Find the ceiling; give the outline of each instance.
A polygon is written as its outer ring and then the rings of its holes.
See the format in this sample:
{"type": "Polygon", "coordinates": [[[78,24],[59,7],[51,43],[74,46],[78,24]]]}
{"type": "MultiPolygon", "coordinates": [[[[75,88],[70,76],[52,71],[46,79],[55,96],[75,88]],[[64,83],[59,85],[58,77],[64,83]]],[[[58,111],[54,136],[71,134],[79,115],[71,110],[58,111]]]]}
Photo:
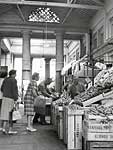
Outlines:
{"type": "Polygon", "coordinates": [[[43,38],[44,34],[44,32],[47,28],[48,34],[48,38],[54,38],[55,36],[55,32],[59,31],[59,30],[65,33],[64,38],[66,38],[70,39],[75,37],[80,39],[80,35],[85,33],[88,32],[91,19],[96,13],[99,10],[103,8],[103,4],[104,4],[103,0],[44,0],[39,0],[41,1],[35,0],[29,0],[31,1],[25,0],[0,0],[0,31],[2,35],[7,36],[21,36],[21,32],[26,29],[32,31],[32,37],[38,37],[43,38]],[[43,23],[35,22],[30,22],[29,23],[28,18],[32,11],[39,7],[48,7],[60,18],[60,22],[59,24],[55,23],[47,23],[41,22],[43,23]]]}
{"type": "Polygon", "coordinates": [[[64,39],[69,40],[80,40],[84,34],[88,32],[90,27],[90,22],[92,18],[97,12],[98,10],[103,9],[104,4],[104,0],[44,0],[29,0],[0,0],[0,35],[4,37],[10,38],[15,37],[17,38],[22,37],[22,33],[25,29],[31,32],[31,38],[35,38],[42,39],[46,38],[49,39],[55,39],[56,37],[56,32],[63,32],[64,34],[64,39]],[[59,17],[60,21],[60,23],[55,23],[35,22],[29,22],[28,19],[31,12],[40,7],[46,8],[48,7],[59,17]]]}

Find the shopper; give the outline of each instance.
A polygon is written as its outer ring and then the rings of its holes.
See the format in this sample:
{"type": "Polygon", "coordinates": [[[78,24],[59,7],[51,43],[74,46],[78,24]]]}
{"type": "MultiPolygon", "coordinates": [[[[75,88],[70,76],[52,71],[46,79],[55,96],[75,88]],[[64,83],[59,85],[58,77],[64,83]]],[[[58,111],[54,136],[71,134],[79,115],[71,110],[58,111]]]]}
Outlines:
{"type": "Polygon", "coordinates": [[[62,91],[64,93],[62,93],[65,98],[68,98],[69,96],[68,90],[70,86],[72,83],[72,77],[71,74],[68,78],[67,76],[67,80],[64,85],[62,91]]]}
{"type": "MultiPolygon", "coordinates": [[[[1,113],[1,108],[2,102],[3,94],[1,90],[1,86],[3,82],[3,81],[7,76],[7,71],[3,71],[1,72],[0,73],[0,115],[1,113]]],[[[4,130],[3,129],[3,121],[0,121],[0,131],[4,130]]]]}
{"type": "Polygon", "coordinates": [[[34,128],[33,129],[32,123],[32,119],[35,113],[34,110],[34,101],[35,99],[38,95],[38,89],[37,82],[39,79],[39,73],[36,73],[36,72],[32,75],[32,79],[27,88],[26,95],[25,93],[24,100],[24,111],[26,116],[27,114],[27,128],[26,128],[27,130],[32,132],[35,131],[37,130],[34,128]]]}
{"type": "Polygon", "coordinates": [[[43,81],[38,85],[38,89],[40,93],[40,94],[44,97],[40,98],[41,97],[37,98],[38,103],[37,101],[38,106],[35,106],[36,113],[33,120],[33,123],[38,123],[38,119],[40,116],[40,123],[43,125],[47,125],[48,124],[45,120],[46,106],[46,97],[50,98],[54,98],[52,99],[56,98],[52,95],[47,86],[52,82],[52,79],[51,78],[47,78],[47,79],[43,81]]]}
{"type": "Polygon", "coordinates": [[[2,93],[3,91],[3,97],[1,111],[1,120],[3,120],[3,133],[16,134],[17,132],[18,131],[14,131],[12,130],[13,126],[12,117],[13,113],[14,103],[17,101],[18,97],[18,93],[17,80],[15,79],[16,75],[16,70],[10,70],[9,73],[9,77],[5,78],[3,82],[1,88],[2,93]],[[7,127],[7,123],[8,125],[8,133],[6,128],[7,127]]]}
{"type": "Polygon", "coordinates": [[[85,87],[79,80],[79,78],[74,77],[73,80],[72,84],[69,86],[68,91],[69,94],[72,99],[75,99],[73,98],[82,92],[85,91],[85,87]]]}

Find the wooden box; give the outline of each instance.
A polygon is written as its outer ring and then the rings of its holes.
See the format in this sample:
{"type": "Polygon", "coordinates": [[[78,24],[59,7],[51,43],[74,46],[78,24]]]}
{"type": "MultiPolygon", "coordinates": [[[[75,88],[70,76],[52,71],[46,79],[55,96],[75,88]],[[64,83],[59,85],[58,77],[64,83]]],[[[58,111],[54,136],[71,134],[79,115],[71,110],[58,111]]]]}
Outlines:
{"type": "Polygon", "coordinates": [[[51,107],[51,121],[55,131],[59,130],[58,129],[58,125],[57,114],[58,105],[56,105],[53,103],[51,107]]]}
{"type": "Polygon", "coordinates": [[[57,113],[58,127],[58,135],[59,139],[63,139],[63,107],[62,106],[58,106],[57,109],[57,113]]]}
{"type": "Polygon", "coordinates": [[[113,133],[102,132],[98,133],[100,132],[84,132],[83,134],[84,138],[88,141],[113,141],[113,133]]]}
{"type": "Polygon", "coordinates": [[[67,120],[68,122],[67,116],[68,118],[67,111],[66,107],[67,107],[66,105],[64,108],[63,106],[63,140],[66,145],[67,143],[67,120]]]}
{"type": "Polygon", "coordinates": [[[86,132],[105,132],[109,133],[112,132],[113,134],[113,122],[103,123],[97,120],[86,120],[86,118],[83,122],[83,128],[85,131],[86,132]]]}
{"type": "Polygon", "coordinates": [[[104,142],[100,141],[102,142],[98,141],[100,142],[90,141],[92,142],[86,142],[86,148],[83,149],[86,150],[113,150],[113,142],[104,142]]]}
{"type": "Polygon", "coordinates": [[[81,150],[82,148],[82,116],[84,113],[84,111],[82,110],[74,110],[70,109],[67,105],[65,108],[64,106],[64,111],[63,115],[64,117],[63,124],[64,128],[63,126],[64,130],[64,143],[68,144],[67,145],[67,149],[69,150],[73,149],[76,150],[74,149],[81,150]]]}

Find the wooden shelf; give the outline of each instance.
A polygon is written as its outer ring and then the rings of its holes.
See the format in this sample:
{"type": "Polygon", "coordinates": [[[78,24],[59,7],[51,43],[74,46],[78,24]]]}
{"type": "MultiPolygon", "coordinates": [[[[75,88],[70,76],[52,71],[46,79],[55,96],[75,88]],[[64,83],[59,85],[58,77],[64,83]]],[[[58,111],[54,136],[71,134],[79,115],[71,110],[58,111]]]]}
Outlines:
{"type": "Polygon", "coordinates": [[[113,97],[113,89],[112,91],[105,93],[99,95],[88,100],[84,102],[83,101],[83,105],[84,107],[89,106],[89,105],[99,101],[105,98],[108,98],[113,97]]]}

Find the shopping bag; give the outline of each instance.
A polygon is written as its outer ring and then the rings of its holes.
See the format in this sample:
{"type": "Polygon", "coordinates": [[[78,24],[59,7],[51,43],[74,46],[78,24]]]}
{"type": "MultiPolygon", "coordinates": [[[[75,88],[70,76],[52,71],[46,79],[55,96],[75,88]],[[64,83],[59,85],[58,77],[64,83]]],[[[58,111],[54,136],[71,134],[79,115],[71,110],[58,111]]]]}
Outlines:
{"type": "Polygon", "coordinates": [[[40,95],[36,97],[34,101],[34,111],[39,114],[45,115],[46,101],[45,97],[41,95],[40,95]]]}
{"type": "Polygon", "coordinates": [[[18,110],[14,110],[13,113],[13,121],[21,119],[22,117],[19,111],[18,110]]]}

